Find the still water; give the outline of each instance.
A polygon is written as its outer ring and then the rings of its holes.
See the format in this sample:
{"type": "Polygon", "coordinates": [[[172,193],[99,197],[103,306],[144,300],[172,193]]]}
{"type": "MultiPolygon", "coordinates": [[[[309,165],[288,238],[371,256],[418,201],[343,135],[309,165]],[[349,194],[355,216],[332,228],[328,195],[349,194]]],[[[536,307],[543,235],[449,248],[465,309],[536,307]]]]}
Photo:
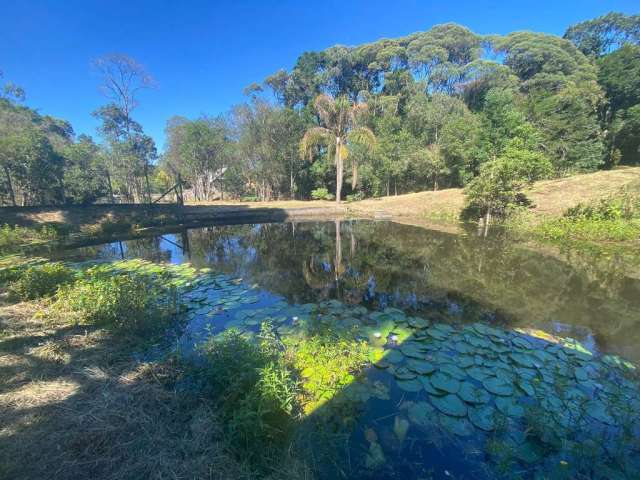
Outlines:
{"type": "MultiPolygon", "coordinates": [[[[340,466],[318,466],[320,477],[377,478],[640,478],[640,391],[636,366],[640,361],[640,254],[618,255],[596,251],[551,249],[545,251],[496,235],[486,238],[473,234],[454,234],[388,222],[338,221],[314,223],[289,223],[202,227],[164,235],[76,249],[65,256],[81,259],[141,258],[156,262],[187,263],[239,280],[217,292],[235,299],[224,308],[212,309],[216,302],[198,304],[177,343],[185,352],[210,335],[228,327],[256,330],[259,317],[278,319],[282,336],[295,330],[302,319],[355,326],[382,354],[362,382],[348,386],[339,396],[360,402],[339,453],[340,466]]],[[[208,291],[191,293],[190,300],[198,300],[217,294],[212,286],[208,291]]]]}

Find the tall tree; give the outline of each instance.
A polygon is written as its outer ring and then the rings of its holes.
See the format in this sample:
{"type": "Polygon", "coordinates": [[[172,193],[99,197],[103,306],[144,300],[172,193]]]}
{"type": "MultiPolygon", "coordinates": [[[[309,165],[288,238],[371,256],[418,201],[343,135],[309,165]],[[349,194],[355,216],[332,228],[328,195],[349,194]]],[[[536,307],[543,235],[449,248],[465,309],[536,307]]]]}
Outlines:
{"type": "Polygon", "coordinates": [[[640,15],[627,15],[615,12],[611,12],[600,17],[579,23],[568,28],[563,37],[569,40],[577,46],[584,54],[598,57],[606,54],[626,44],[640,45],[640,15]]]}
{"type": "Polygon", "coordinates": [[[111,144],[111,153],[115,156],[112,166],[123,170],[118,172],[125,181],[125,195],[129,198],[143,199],[146,193],[146,200],[150,201],[149,167],[155,155],[155,147],[150,137],[144,135],[141,126],[132,119],[132,112],[139,106],[139,95],[142,90],[152,88],[155,84],[153,79],[142,65],[129,56],[118,53],[111,53],[95,60],[94,65],[101,76],[100,89],[110,103],[93,113],[104,122],[101,131],[111,144]],[[136,177],[142,173],[146,185],[141,189],[136,177]]]}

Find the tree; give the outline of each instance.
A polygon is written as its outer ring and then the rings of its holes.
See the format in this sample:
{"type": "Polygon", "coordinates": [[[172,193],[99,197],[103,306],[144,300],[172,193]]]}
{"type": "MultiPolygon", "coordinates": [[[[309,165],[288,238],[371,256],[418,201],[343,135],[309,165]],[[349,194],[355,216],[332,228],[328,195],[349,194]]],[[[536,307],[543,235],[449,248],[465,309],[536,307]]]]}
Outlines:
{"type": "Polygon", "coordinates": [[[573,25],[565,32],[564,37],[573,43],[586,55],[600,57],[628,43],[640,45],[640,15],[627,15],[615,12],[611,12],[600,17],[573,25]]]}
{"type": "MultiPolygon", "coordinates": [[[[366,104],[359,103],[352,104],[347,97],[332,98],[326,95],[319,95],[314,102],[315,110],[319,118],[321,126],[313,127],[307,130],[302,139],[300,148],[303,155],[311,155],[312,148],[321,145],[326,147],[335,156],[336,178],[336,202],[340,203],[343,180],[343,161],[348,143],[353,142],[372,146],[375,142],[375,136],[370,129],[359,124],[359,116],[367,108],[366,104]]],[[[357,164],[354,163],[354,176],[357,180],[357,164]]]]}
{"type": "Polygon", "coordinates": [[[108,187],[104,170],[105,166],[103,153],[98,145],[94,143],[91,137],[81,135],[76,143],[70,144],[63,151],[65,162],[64,173],[65,199],[67,203],[82,204],[88,204],[93,202],[99,197],[108,193],[108,187]]]}
{"type": "Polygon", "coordinates": [[[155,146],[151,138],[143,134],[142,127],[132,119],[132,113],[139,104],[138,98],[140,91],[154,87],[154,80],[136,60],[124,54],[114,53],[99,58],[93,63],[101,76],[100,89],[110,103],[93,113],[104,122],[101,131],[110,142],[113,159],[111,166],[121,171],[112,173],[123,179],[124,194],[127,198],[142,199],[146,191],[147,201],[150,201],[149,167],[151,161],[155,159],[155,146]],[[142,189],[136,178],[143,175],[146,188],[142,189]]]}
{"type": "Polygon", "coordinates": [[[13,205],[17,205],[17,197],[21,198],[21,205],[44,205],[61,202],[63,197],[63,158],[53,148],[47,137],[40,131],[32,127],[4,136],[0,139],[0,164],[4,172],[11,201],[13,205]]]}
{"type": "Polygon", "coordinates": [[[551,163],[544,154],[530,150],[521,139],[515,139],[510,142],[500,157],[485,163],[481,165],[479,175],[472,180],[465,189],[466,199],[465,215],[475,214],[485,216],[485,227],[488,227],[493,215],[503,216],[507,214],[509,208],[524,203],[522,191],[525,186],[530,185],[536,180],[547,176],[552,170],[551,163]]]}
{"type": "Polygon", "coordinates": [[[232,143],[229,137],[229,129],[223,118],[210,118],[205,117],[195,120],[175,119],[168,124],[169,141],[167,157],[171,162],[171,167],[183,177],[193,188],[195,200],[211,200],[224,195],[224,176],[233,155],[232,143]]]}

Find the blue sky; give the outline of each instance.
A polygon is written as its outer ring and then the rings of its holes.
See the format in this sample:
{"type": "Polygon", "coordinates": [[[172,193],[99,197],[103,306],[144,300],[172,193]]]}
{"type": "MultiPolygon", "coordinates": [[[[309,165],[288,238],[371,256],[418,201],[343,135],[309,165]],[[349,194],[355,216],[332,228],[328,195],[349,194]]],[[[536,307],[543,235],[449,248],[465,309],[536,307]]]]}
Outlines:
{"type": "Polygon", "coordinates": [[[640,10],[638,0],[446,1],[407,0],[327,1],[267,1],[245,0],[228,1],[128,0],[5,0],[1,9],[3,19],[0,31],[0,67],[6,78],[24,87],[27,93],[27,104],[41,112],[69,120],[77,133],[96,135],[96,123],[89,113],[105,102],[98,89],[99,79],[91,67],[91,60],[106,53],[121,52],[132,56],[145,66],[158,82],[158,88],[144,93],[134,116],[163,149],[165,121],[173,115],[193,116],[222,113],[243,100],[242,89],[281,68],[290,68],[299,54],[306,50],[318,50],[337,44],[351,45],[428,29],[437,23],[458,22],[481,34],[502,33],[523,29],[562,34],[568,25],[612,11],[637,14],[640,10]]]}

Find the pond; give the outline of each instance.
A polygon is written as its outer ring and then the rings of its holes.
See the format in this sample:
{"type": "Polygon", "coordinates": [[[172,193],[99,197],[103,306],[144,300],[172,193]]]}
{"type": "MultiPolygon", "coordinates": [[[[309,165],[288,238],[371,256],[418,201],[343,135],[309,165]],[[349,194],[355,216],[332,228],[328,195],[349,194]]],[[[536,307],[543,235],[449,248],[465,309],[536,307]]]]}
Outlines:
{"type": "Polygon", "coordinates": [[[372,363],[363,376],[343,388],[317,410],[330,409],[345,402],[357,408],[334,408],[338,415],[348,416],[341,449],[336,450],[335,465],[318,467],[319,477],[424,479],[433,478],[640,478],[640,391],[636,366],[640,361],[640,253],[624,257],[593,251],[547,249],[512,242],[503,234],[484,238],[473,233],[457,234],[383,221],[339,220],[327,222],[207,226],[159,236],[80,248],[63,253],[64,258],[113,260],[136,258],[176,264],[188,263],[206,272],[207,278],[183,294],[190,308],[187,324],[179,335],[176,347],[187,354],[210,336],[232,327],[251,333],[258,331],[263,320],[270,319],[280,336],[313,335],[319,328],[354,332],[371,346],[372,363]]]}

